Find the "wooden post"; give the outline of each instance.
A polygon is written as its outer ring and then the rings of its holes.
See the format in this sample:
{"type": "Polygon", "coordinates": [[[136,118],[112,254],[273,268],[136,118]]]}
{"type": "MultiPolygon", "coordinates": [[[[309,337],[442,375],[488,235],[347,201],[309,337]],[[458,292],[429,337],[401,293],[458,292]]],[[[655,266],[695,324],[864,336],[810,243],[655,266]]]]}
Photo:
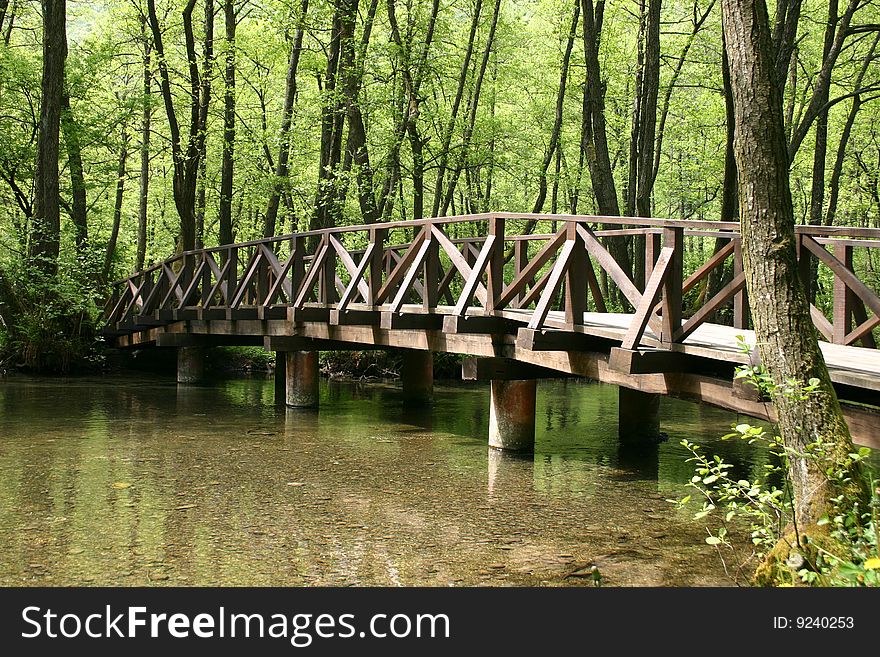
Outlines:
{"type": "Polygon", "coordinates": [[[620,442],[627,445],[653,445],[662,441],[663,437],[660,431],[659,409],[660,405],[660,395],[647,393],[624,387],[619,388],[618,430],[620,442]]]}
{"type": "Polygon", "coordinates": [[[291,351],[286,353],[286,405],[291,407],[304,408],[316,408],[319,403],[319,375],[318,352],[314,351],[291,351]]]}
{"type": "Polygon", "coordinates": [[[426,237],[428,248],[423,265],[423,273],[424,277],[423,288],[424,292],[423,297],[423,307],[426,312],[436,309],[438,304],[439,278],[439,243],[432,236],[429,231],[426,237]]]}
{"type": "Polygon", "coordinates": [[[586,311],[587,275],[587,251],[583,240],[577,233],[577,222],[569,221],[566,227],[566,239],[574,244],[565,277],[565,297],[564,301],[565,313],[565,322],[570,327],[583,325],[584,315],[586,311]]]}
{"type": "Polygon", "coordinates": [[[800,233],[796,233],[796,251],[798,260],[797,265],[798,275],[803,285],[808,300],[810,299],[811,283],[811,254],[804,244],[804,235],[800,233]]]}
{"type": "Polygon", "coordinates": [[[286,402],[286,374],[287,352],[281,351],[275,351],[274,385],[275,405],[284,405],[286,402]]]}
{"type": "Polygon", "coordinates": [[[504,286],[503,274],[504,264],[504,247],[505,221],[504,217],[492,216],[489,221],[488,235],[495,237],[495,243],[487,264],[487,288],[486,311],[490,313],[494,311],[495,303],[502,293],[504,286]]]}
{"type": "MultiPolygon", "coordinates": [[[[833,344],[846,344],[846,335],[852,330],[852,304],[854,296],[840,276],[835,274],[833,284],[833,344]]],[[[849,270],[853,270],[853,250],[851,245],[844,243],[835,243],[833,251],[836,258],[849,270]]]]}
{"type": "Polygon", "coordinates": [[[328,253],[323,263],[319,281],[319,301],[326,305],[334,305],[338,299],[336,284],[336,264],[337,256],[335,250],[329,246],[328,253]]]}
{"type": "Polygon", "coordinates": [[[489,446],[498,449],[522,452],[534,451],[535,441],[536,397],[536,380],[492,380],[490,384],[491,405],[490,412],[489,446]]]}
{"type": "Polygon", "coordinates": [[[653,232],[646,235],[645,246],[645,281],[649,280],[662,247],[661,240],[661,233],[653,232]]]}
{"type": "Polygon", "coordinates": [[[673,342],[675,334],[681,327],[682,313],[682,294],[683,272],[684,238],[683,228],[677,227],[663,228],[663,247],[672,247],[674,251],[663,286],[661,342],[673,342]]]}
{"type": "Polygon", "coordinates": [[[403,350],[402,357],[401,379],[404,405],[413,406],[430,404],[433,396],[433,361],[432,352],[417,350],[403,350]]]}
{"type": "Polygon", "coordinates": [[[228,304],[231,304],[236,292],[238,279],[238,258],[239,252],[238,247],[231,247],[226,250],[226,260],[229,265],[226,277],[226,285],[228,304]]]}
{"type": "MultiPolygon", "coordinates": [[[[516,278],[528,264],[528,241],[524,240],[517,240],[514,244],[514,278],[516,278]]],[[[510,305],[514,308],[519,308],[526,297],[527,286],[523,286],[522,292],[515,296],[510,305]]]]}
{"type": "Polygon", "coordinates": [[[369,264],[368,275],[368,279],[369,297],[367,301],[370,305],[375,305],[376,296],[382,286],[383,278],[384,263],[386,259],[386,251],[384,246],[387,236],[387,229],[371,228],[369,235],[370,243],[376,245],[373,252],[372,258],[369,264]]]}
{"type": "MultiPolygon", "coordinates": [[[[743,289],[735,294],[733,300],[733,325],[735,328],[748,329],[748,311],[747,292],[745,286],[743,289]]],[[[738,236],[734,238],[733,277],[735,278],[743,272],[743,265],[742,242],[741,237],[738,236]]]]}
{"type": "Polygon", "coordinates": [[[204,349],[201,347],[192,346],[190,347],[179,347],[177,350],[177,384],[194,384],[202,382],[204,375],[204,349]]]}

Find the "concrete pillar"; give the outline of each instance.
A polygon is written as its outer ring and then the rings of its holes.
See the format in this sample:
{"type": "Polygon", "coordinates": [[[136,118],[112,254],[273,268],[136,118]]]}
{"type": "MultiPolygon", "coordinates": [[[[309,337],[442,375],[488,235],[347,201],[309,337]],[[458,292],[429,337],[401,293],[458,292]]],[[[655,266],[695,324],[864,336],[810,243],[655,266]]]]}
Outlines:
{"type": "Polygon", "coordinates": [[[491,388],[491,402],[489,428],[489,446],[494,448],[515,451],[533,451],[535,440],[536,396],[536,380],[492,380],[490,384],[491,388]]]}
{"type": "Polygon", "coordinates": [[[618,411],[619,427],[619,439],[621,443],[629,445],[645,445],[656,444],[662,441],[663,437],[660,431],[659,409],[660,405],[660,394],[647,393],[619,386],[619,407],[618,411]]]}
{"type": "Polygon", "coordinates": [[[319,402],[319,392],[318,379],[319,375],[318,352],[314,351],[292,351],[286,353],[286,406],[304,408],[317,407],[319,402]]]}
{"type": "Polygon", "coordinates": [[[177,350],[177,382],[180,384],[192,384],[199,383],[203,380],[204,372],[204,347],[179,347],[177,350]]]}
{"type": "Polygon", "coordinates": [[[401,372],[401,378],[404,404],[413,406],[431,404],[433,391],[433,356],[431,351],[409,350],[404,350],[401,372]]]}
{"type": "Polygon", "coordinates": [[[275,351],[275,358],[274,381],[274,396],[276,405],[286,405],[286,372],[287,352],[279,351],[275,351]]]}

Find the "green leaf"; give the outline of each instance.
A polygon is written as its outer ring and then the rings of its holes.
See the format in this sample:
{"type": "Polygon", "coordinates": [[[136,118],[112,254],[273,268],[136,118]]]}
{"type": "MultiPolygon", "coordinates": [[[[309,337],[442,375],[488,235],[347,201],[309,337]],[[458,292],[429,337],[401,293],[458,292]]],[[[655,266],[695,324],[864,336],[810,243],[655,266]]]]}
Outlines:
{"type": "Polygon", "coordinates": [[[710,536],[705,539],[706,543],[710,545],[714,546],[718,545],[722,543],[721,539],[715,536],[710,536]]]}

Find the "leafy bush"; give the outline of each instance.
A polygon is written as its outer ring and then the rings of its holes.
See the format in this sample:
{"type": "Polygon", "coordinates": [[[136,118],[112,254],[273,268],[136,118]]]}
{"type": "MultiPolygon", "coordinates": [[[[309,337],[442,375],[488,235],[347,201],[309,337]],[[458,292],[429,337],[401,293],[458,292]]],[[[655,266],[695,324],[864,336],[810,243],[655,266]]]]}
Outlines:
{"type": "Polygon", "coordinates": [[[50,279],[33,268],[22,267],[0,270],[0,366],[22,368],[37,372],[64,373],[74,369],[96,365],[103,358],[97,350],[96,329],[100,314],[90,292],[83,284],[68,278],[50,279]]]}
{"type": "MultiPolygon", "coordinates": [[[[703,502],[693,518],[718,517],[720,525],[707,531],[706,543],[716,548],[726,572],[737,584],[747,579],[759,584],[827,586],[880,586],[880,490],[871,479],[872,496],[869,509],[862,508],[859,501],[842,495],[832,500],[829,513],[818,522],[818,531],[807,532],[796,523],[788,459],[794,456],[826,463],[831,447],[820,439],[806,447],[805,453],[795,453],[783,443],[780,437],[760,427],[743,423],[732,426],[732,432],[722,438],[744,440],[751,444],[765,444],[773,458],[761,475],[751,480],[734,478],[731,474],[733,466],[716,455],[707,456],[698,445],[685,440],[680,443],[692,454],[688,461],[694,464],[695,473],[688,485],[698,493],[703,502]],[[769,556],[781,549],[788,555],[783,567],[769,572],[764,566],[769,556]],[[744,522],[748,529],[748,540],[740,540],[739,532],[744,522]]],[[[864,462],[870,454],[870,449],[862,448],[847,455],[848,461],[826,472],[829,478],[846,478],[854,462],[864,462]]],[[[817,391],[818,379],[805,383],[789,381],[773,390],[775,394],[807,396],[817,391]]],[[[764,391],[769,384],[762,372],[751,367],[739,369],[738,375],[764,391]]],[[[691,501],[692,495],[679,500],[669,500],[682,508],[691,501]]]]}

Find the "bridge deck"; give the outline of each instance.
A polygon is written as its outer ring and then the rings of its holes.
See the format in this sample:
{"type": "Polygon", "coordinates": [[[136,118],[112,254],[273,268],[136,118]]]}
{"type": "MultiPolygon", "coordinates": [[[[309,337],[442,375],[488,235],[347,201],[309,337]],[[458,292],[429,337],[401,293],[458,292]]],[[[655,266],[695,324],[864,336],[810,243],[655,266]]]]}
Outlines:
{"type": "MultiPolygon", "coordinates": [[[[281,351],[303,349],[404,348],[507,358],[554,372],[583,376],[635,389],[704,401],[758,417],[773,417],[771,404],[745,399],[732,383],[733,366],[749,362],[736,337],[753,346],[738,224],[727,222],[674,221],[657,219],[493,214],[334,228],[182,253],[117,283],[106,307],[107,333],[122,347],[149,344],[185,346],[187,338],[219,344],[245,341],[281,351]],[[606,246],[616,239],[642,240],[645,249],[643,277],[637,281],[617,263],[606,246]],[[515,221],[554,227],[549,234],[516,233],[515,221]],[[710,321],[723,310],[734,326],[724,326],[710,321]],[[633,307],[634,313],[608,312],[614,307],[633,307]],[[611,223],[624,228],[596,230],[611,223]],[[711,275],[723,282],[712,286],[711,275]]],[[[847,408],[851,430],[865,443],[880,446],[880,413],[864,405],[880,407],[880,356],[874,335],[880,324],[880,296],[854,273],[855,254],[880,247],[880,229],[798,226],[796,238],[800,270],[806,283],[817,262],[823,282],[833,292],[831,318],[813,304],[810,310],[832,378],[842,398],[857,403],[847,408]]]]}

